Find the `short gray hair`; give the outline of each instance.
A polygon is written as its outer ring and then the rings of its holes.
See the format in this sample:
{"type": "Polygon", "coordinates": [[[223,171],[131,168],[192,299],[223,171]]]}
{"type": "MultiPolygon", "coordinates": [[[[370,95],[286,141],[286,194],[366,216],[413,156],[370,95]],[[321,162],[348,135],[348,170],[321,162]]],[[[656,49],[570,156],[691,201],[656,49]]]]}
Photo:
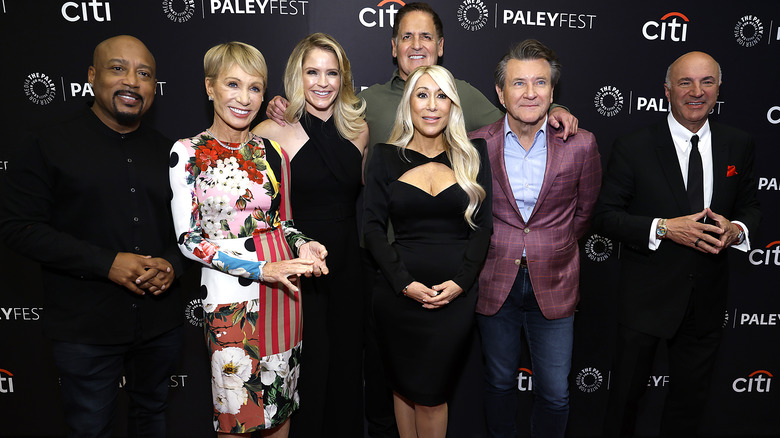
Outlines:
{"type": "Polygon", "coordinates": [[[494,75],[496,86],[503,90],[505,84],[507,65],[509,61],[513,59],[522,61],[544,59],[550,64],[551,72],[551,84],[554,88],[560,77],[562,67],[557,57],[553,51],[537,40],[533,39],[527,39],[513,45],[497,65],[494,75]]]}

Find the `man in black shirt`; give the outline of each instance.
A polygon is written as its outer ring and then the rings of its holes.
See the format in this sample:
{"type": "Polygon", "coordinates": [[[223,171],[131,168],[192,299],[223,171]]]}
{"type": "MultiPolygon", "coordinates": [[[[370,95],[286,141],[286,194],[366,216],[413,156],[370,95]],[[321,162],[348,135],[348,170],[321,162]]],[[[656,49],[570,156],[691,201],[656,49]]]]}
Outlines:
{"type": "Polygon", "coordinates": [[[11,249],[40,263],[43,269],[45,334],[52,340],[55,362],[60,374],[65,416],[72,437],[110,436],[122,371],[126,378],[125,388],[129,398],[128,436],[164,436],[168,382],[180,353],[184,301],[173,280],[184,271],[184,259],[177,247],[170,211],[167,157],[171,142],[161,134],[141,124],[141,118],[153,102],[156,83],[154,57],[140,40],[126,35],[107,39],[97,46],[87,75],[95,96],[94,104],[33,136],[29,143],[15,149],[21,153],[11,160],[0,215],[0,236],[11,249]]]}

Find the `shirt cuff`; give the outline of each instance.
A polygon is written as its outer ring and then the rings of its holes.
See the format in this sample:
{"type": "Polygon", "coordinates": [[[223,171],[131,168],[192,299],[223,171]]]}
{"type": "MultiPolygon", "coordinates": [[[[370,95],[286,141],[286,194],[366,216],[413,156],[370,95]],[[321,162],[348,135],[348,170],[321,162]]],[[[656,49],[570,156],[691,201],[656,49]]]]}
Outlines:
{"type": "Polygon", "coordinates": [[[656,233],[657,225],[661,218],[655,218],[651,225],[648,243],[649,250],[654,251],[659,247],[661,243],[661,239],[658,239],[656,233]]]}
{"type": "Polygon", "coordinates": [[[746,252],[751,249],[749,239],[749,231],[745,224],[739,221],[732,221],[733,224],[738,224],[742,229],[744,233],[744,239],[741,244],[733,245],[731,247],[741,251],[746,252]]]}

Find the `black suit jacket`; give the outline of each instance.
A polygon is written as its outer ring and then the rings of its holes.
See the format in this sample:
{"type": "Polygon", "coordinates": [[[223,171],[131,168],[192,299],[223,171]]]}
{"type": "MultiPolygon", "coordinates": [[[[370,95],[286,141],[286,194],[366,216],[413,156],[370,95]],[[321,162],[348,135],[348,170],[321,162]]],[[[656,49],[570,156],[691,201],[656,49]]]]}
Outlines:
{"type": "MultiPolygon", "coordinates": [[[[701,253],[692,248],[665,239],[654,252],[647,247],[653,218],[673,218],[690,214],[683,178],[666,117],[660,122],[616,140],[606,170],[593,221],[597,232],[622,242],[619,288],[619,323],[639,331],[664,338],[672,337],[682,321],[692,292],[697,330],[701,333],[715,329],[723,324],[726,309],[728,278],[727,250],[715,255],[701,253]]],[[[732,221],[737,220],[745,224],[751,233],[755,233],[760,219],[756,180],[753,173],[754,143],[746,133],[724,125],[711,122],[713,169],[713,191],[710,209],[732,221]],[[727,171],[732,165],[737,174],[727,171]]]]}

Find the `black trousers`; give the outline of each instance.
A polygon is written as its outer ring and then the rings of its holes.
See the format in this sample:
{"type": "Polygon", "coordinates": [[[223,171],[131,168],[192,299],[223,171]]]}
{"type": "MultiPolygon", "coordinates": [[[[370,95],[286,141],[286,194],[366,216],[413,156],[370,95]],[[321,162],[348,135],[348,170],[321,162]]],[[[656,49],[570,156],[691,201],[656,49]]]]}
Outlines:
{"type": "Polygon", "coordinates": [[[122,385],[129,398],[128,417],[128,437],[166,437],[165,411],[170,379],[180,358],[183,330],[182,326],[148,340],[116,345],[97,345],[52,341],[55,364],[59,372],[65,420],[69,429],[68,437],[111,437],[118,396],[122,385]]]}
{"type": "Polygon", "coordinates": [[[721,327],[703,334],[696,327],[695,310],[691,301],[681,326],[672,338],[664,339],[634,330],[624,325],[618,327],[617,347],[603,436],[607,438],[634,437],[638,411],[638,404],[647,387],[655,353],[659,342],[664,340],[668,348],[670,381],[661,419],[660,437],[682,437],[689,438],[697,436],[697,432],[709,394],[717,351],[722,337],[721,327]]]}

